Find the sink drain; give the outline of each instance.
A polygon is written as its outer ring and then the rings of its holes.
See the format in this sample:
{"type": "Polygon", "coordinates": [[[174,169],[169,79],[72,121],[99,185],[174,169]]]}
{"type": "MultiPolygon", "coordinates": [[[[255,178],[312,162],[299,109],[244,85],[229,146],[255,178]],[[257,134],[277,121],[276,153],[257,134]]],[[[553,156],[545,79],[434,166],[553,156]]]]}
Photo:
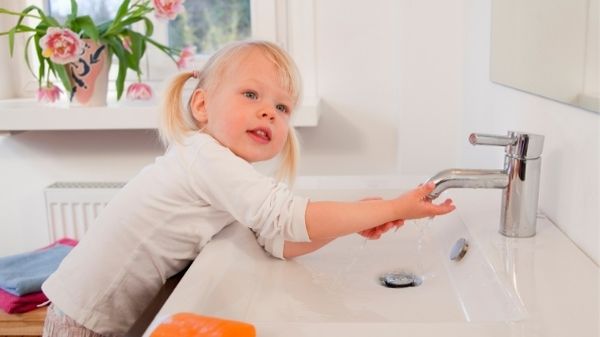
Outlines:
{"type": "Polygon", "coordinates": [[[382,275],[379,278],[380,284],[384,286],[390,288],[400,288],[415,287],[421,285],[423,281],[421,277],[417,276],[412,273],[401,271],[395,272],[389,272],[382,275]]]}

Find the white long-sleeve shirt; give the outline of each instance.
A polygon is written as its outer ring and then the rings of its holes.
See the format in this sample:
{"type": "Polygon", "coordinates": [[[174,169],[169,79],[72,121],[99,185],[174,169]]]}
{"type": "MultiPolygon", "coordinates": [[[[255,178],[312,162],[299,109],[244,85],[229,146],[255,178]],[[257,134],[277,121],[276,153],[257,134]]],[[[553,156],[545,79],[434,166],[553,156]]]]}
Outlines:
{"type": "Polygon", "coordinates": [[[205,244],[224,227],[236,221],[256,232],[258,242],[275,257],[283,258],[283,240],[310,242],[305,223],[306,198],[294,196],[285,185],[259,173],[246,161],[238,157],[207,134],[197,133],[186,139],[185,145],[173,146],[152,164],[146,167],[111,200],[81,241],[63,261],[59,268],[42,286],[44,293],[59,309],[79,323],[100,334],[125,334],[168,278],[179,271],[195,258],[205,244]]]}

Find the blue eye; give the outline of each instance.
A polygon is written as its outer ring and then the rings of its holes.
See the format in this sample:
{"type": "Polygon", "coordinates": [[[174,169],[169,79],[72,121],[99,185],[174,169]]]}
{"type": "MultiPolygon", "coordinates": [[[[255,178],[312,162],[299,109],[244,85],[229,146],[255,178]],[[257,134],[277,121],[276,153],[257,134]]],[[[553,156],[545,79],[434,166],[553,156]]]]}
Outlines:
{"type": "Polygon", "coordinates": [[[276,105],[276,109],[281,112],[284,113],[289,113],[289,108],[285,105],[281,104],[277,104],[279,105],[276,105]]]}
{"type": "Polygon", "coordinates": [[[251,99],[255,99],[257,98],[257,94],[255,92],[249,91],[247,91],[242,94],[247,98],[251,99]]]}

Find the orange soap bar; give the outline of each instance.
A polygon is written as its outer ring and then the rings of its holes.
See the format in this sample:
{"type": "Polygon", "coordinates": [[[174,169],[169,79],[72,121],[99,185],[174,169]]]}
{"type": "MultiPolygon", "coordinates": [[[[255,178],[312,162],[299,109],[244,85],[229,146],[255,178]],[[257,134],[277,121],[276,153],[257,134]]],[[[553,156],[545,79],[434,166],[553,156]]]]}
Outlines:
{"type": "Polygon", "coordinates": [[[168,317],[161,322],[152,333],[150,337],[244,337],[256,337],[256,332],[254,326],[250,324],[242,322],[211,317],[203,316],[191,313],[178,313],[168,317]]]}

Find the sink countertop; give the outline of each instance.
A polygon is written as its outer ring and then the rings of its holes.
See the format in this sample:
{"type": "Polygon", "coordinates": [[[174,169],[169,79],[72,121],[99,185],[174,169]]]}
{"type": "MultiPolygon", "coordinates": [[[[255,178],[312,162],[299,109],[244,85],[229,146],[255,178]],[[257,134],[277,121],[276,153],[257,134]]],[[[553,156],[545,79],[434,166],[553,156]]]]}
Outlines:
{"type": "MultiPolygon", "coordinates": [[[[303,337],[308,336],[364,336],[369,334],[373,336],[485,336],[562,337],[566,336],[595,337],[600,336],[600,268],[543,215],[538,216],[536,237],[520,239],[507,238],[498,233],[500,210],[500,190],[470,190],[448,190],[443,197],[452,197],[457,207],[455,214],[462,220],[474,242],[496,274],[517,295],[517,299],[526,309],[525,318],[517,321],[497,322],[487,321],[469,322],[338,322],[293,322],[257,321],[249,322],[256,326],[258,337],[276,336],[303,337]]],[[[237,296],[243,292],[254,291],[262,285],[253,281],[238,282],[245,277],[244,273],[224,276],[229,257],[219,255],[219,245],[235,243],[236,248],[244,251],[243,263],[249,264],[248,270],[252,270],[252,264],[270,263],[274,265],[287,262],[252,254],[259,254],[256,243],[244,237],[244,232],[227,228],[213,239],[194,262],[180,283],[155,318],[155,323],[167,315],[178,312],[194,312],[205,315],[219,317],[220,312],[206,312],[201,299],[215,288],[215,282],[231,282],[231,289],[218,300],[225,312],[240,312],[240,317],[249,310],[262,309],[250,307],[251,303],[237,296]],[[208,260],[220,260],[212,270],[203,270],[208,260]]],[[[424,301],[432,301],[424,294],[424,301]]]]}

